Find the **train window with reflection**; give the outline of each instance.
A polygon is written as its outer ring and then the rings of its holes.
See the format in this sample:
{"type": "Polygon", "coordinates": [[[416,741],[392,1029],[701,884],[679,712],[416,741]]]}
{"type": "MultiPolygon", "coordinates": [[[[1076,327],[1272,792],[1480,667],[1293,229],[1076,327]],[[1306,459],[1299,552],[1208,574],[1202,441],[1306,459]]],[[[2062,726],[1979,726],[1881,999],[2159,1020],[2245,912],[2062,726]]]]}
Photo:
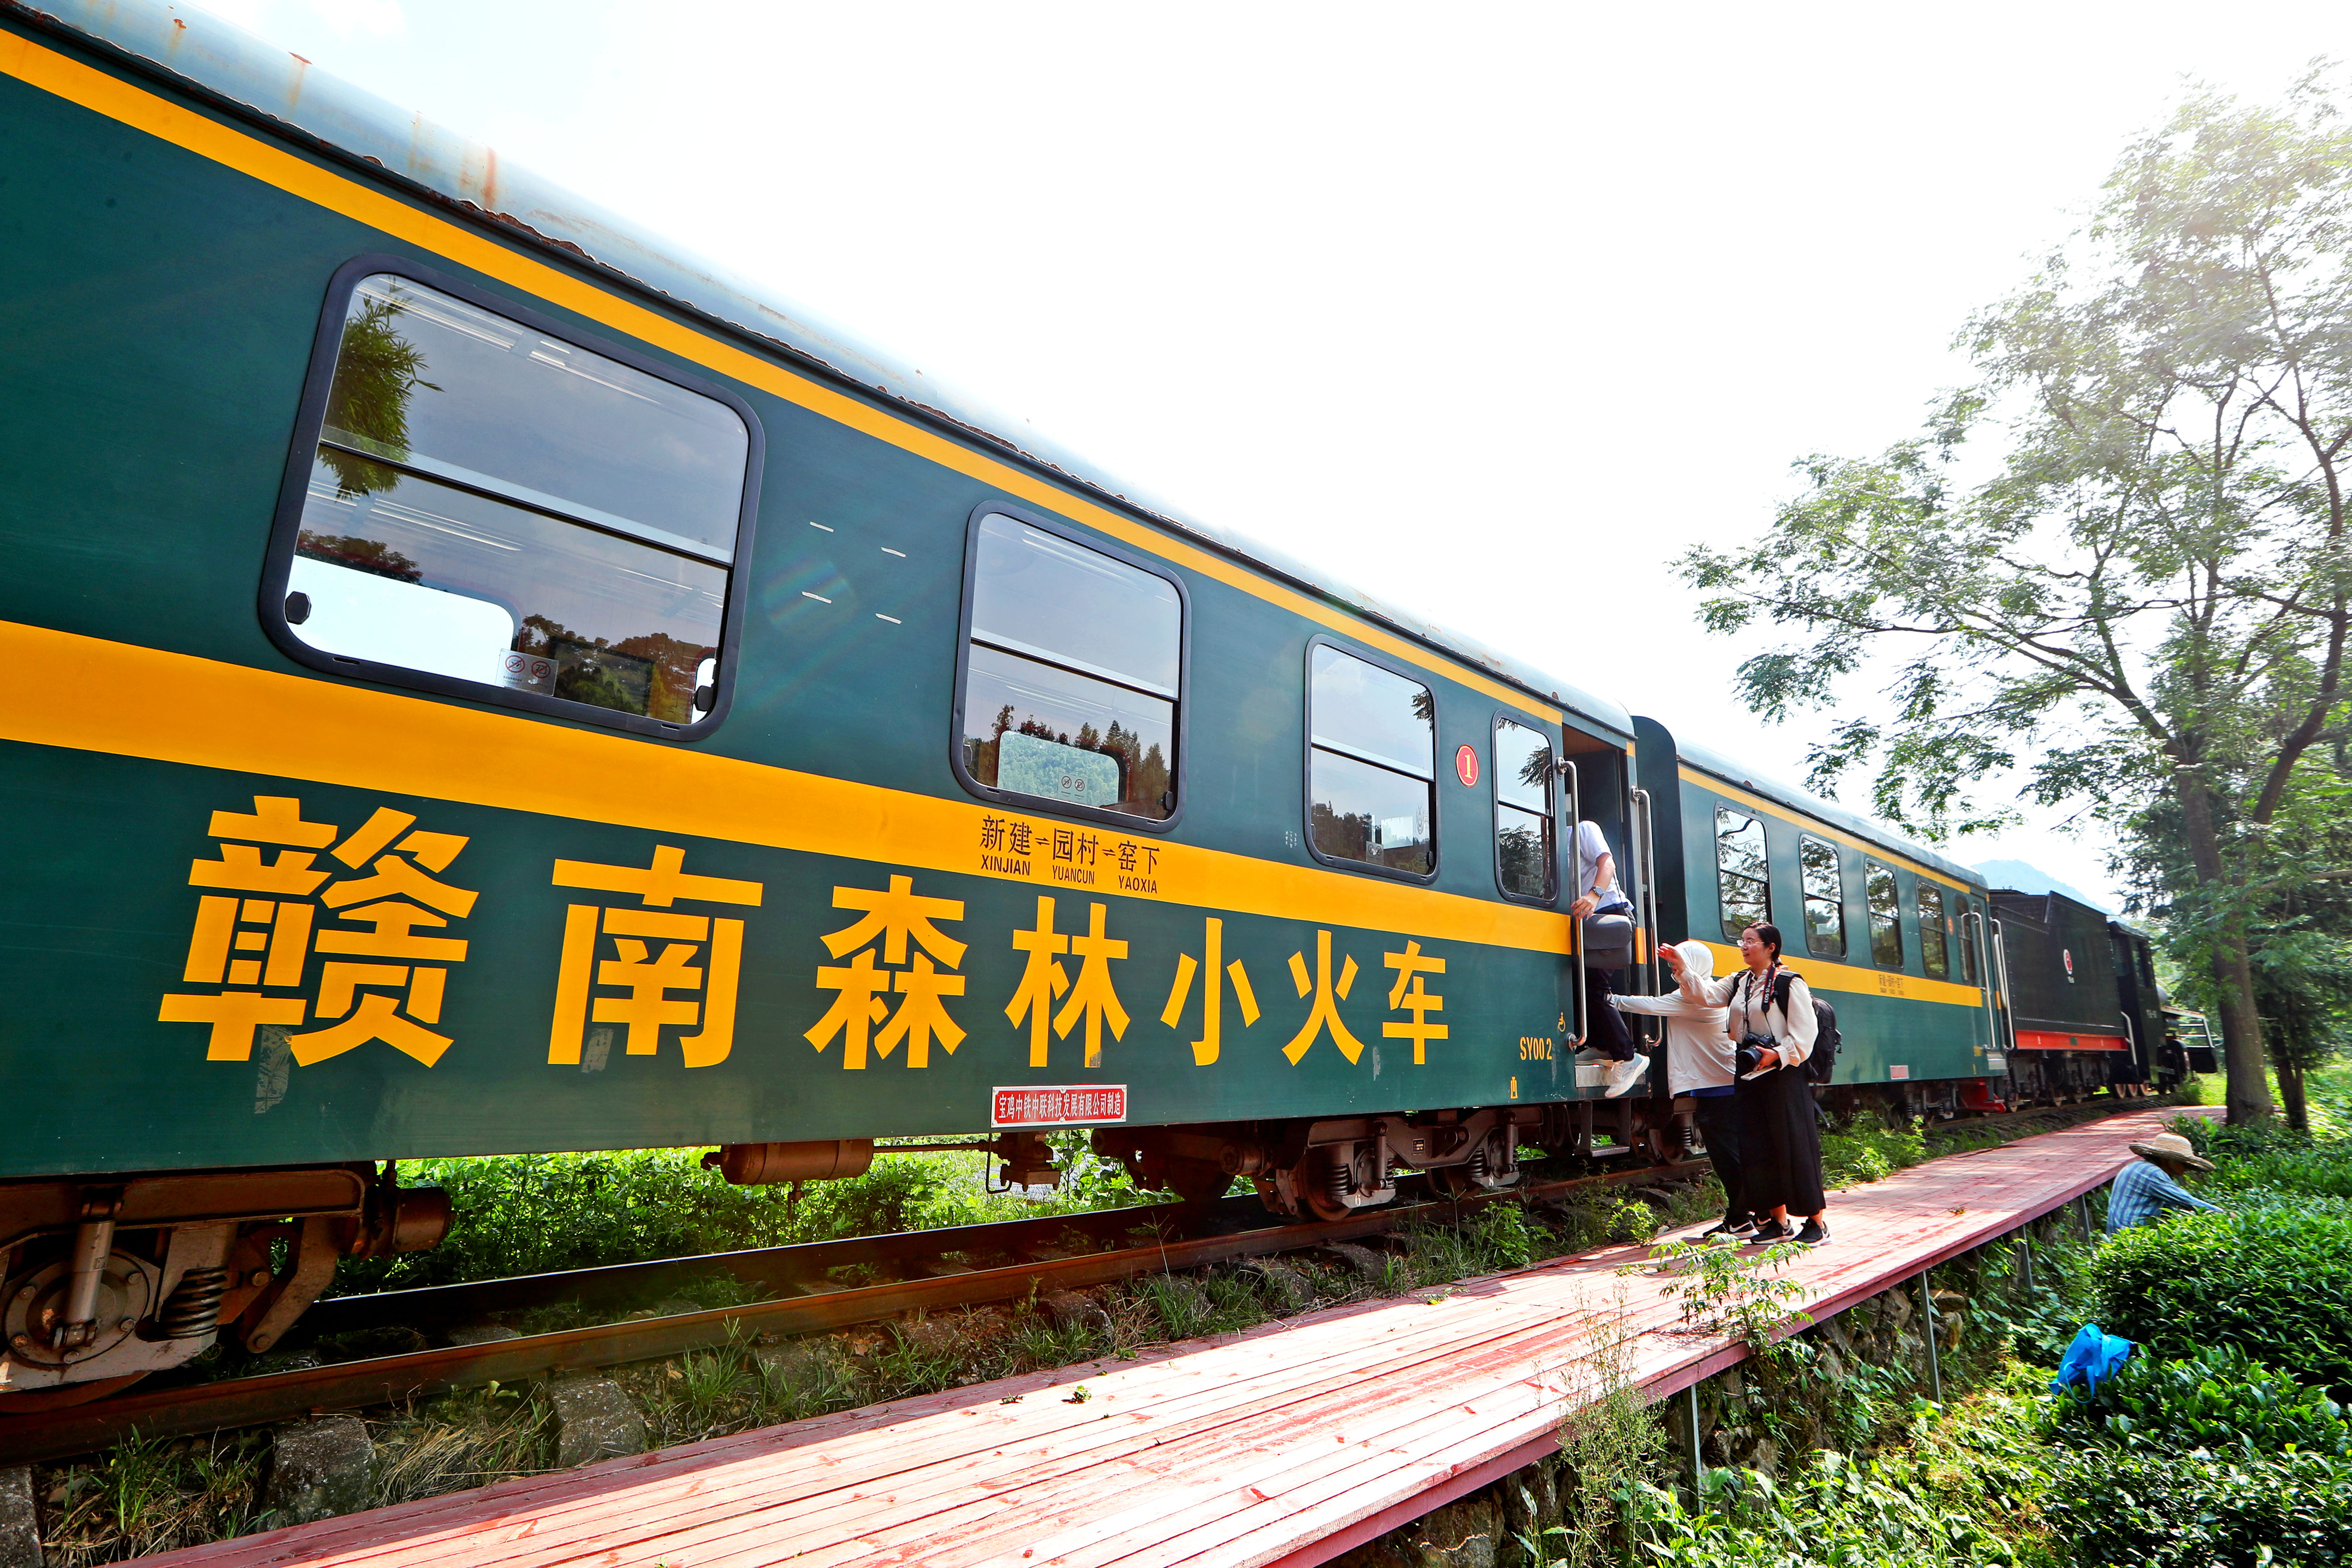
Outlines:
{"type": "Polygon", "coordinates": [[[1964,984],[1973,986],[1980,984],[1979,967],[1979,941],[1982,938],[1981,917],[1972,921],[1972,910],[1967,897],[1955,897],[1955,925],[1960,961],[1961,978],[1964,984]]]}
{"type": "Polygon", "coordinates": [[[1947,978],[1949,973],[1949,945],[1945,924],[1945,897],[1943,889],[1922,879],[1917,883],[1917,915],[1924,967],[1929,977],[1947,978]]]}
{"type": "Polygon", "coordinates": [[[1767,846],[1762,821],[1755,816],[1727,807],[1718,807],[1715,814],[1721,925],[1727,940],[1736,940],[1748,926],[1769,921],[1767,846]]]}
{"type": "Polygon", "coordinates": [[[1182,600],[1171,581],[1013,517],[992,512],[980,520],[971,572],[971,616],[961,723],[963,764],[972,782],[989,789],[1157,821],[1171,816],[1177,802],[1177,736],[1182,641],[1182,600]]]}
{"type": "Polygon", "coordinates": [[[1553,748],[1546,734],[1507,719],[1496,719],[1492,756],[1497,870],[1503,891],[1512,897],[1548,902],[1554,897],[1553,748]]]}
{"type": "Polygon", "coordinates": [[[289,569],[284,616],[291,636],[311,651],[551,700],[560,707],[687,726],[710,707],[750,467],[752,432],[736,406],[402,277],[381,273],[360,279],[348,299],[289,569]]]}
{"type": "Polygon", "coordinates": [[[1892,868],[1874,861],[1865,861],[1865,890],[1874,963],[1885,967],[1901,967],[1905,960],[1900,921],[1900,902],[1895,874],[1892,868]]]}
{"type": "Polygon", "coordinates": [[[1434,704],[1428,687],[1331,647],[1318,644],[1310,653],[1309,730],[1310,733],[1309,829],[1312,845],[1322,856],[1424,877],[1434,870],[1434,704]]]}
{"type": "Polygon", "coordinates": [[[1841,956],[1847,951],[1843,928],[1843,879],[1839,849],[1835,845],[1807,834],[1800,838],[1800,866],[1803,892],[1805,935],[1808,951],[1815,956],[1841,956]]]}

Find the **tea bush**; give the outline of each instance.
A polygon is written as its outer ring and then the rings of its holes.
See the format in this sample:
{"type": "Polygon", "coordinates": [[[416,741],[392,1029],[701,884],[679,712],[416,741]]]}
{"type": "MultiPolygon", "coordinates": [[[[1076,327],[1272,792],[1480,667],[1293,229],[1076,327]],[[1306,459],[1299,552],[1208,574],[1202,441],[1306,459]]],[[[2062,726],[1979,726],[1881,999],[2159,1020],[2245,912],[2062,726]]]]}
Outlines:
{"type": "Polygon", "coordinates": [[[2108,1331],[2139,1342],[2158,1357],[2189,1358],[2209,1345],[2227,1344],[2293,1378],[2342,1392],[2352,1387],[2352,1210],[2339,1200],[2285,1195],[2224,1212],[2179,1215],[2121,1232],[2103,1245],[2093,1266],[2102,1322],[2108,1331]]]}
{"type": "Polygon", "coordinates": [[[1642,1547],[1655,1568],[1949,1568],[2011,1564],[2017,1561],[2009,1544],[1989,1528],[1979,1499],[1956,1490],[1915,1455],[1905,1453],[1861,1461],[1826,1451],[1791,1480],[1778,1483],[1752,1470],[1710,1470],[1697,1509],[1661,1487],[1644,1486],[1632,1509],[1644,1535],[1642,1547]]]}
{"type": "Polygon", "coordinates": [[[2243,1193],[2258,1203],[2278,1193],[2352,1198],[2352,1140],[2315,1137],[2274,1122],[2217,1126],[2201,1118],[2177,1122],[2209,1158],[2215,1158],[2221,1168],[2205,1181],[2212,1196],[2243,1193]]]}
{"type": "Polygon", "coordinates": [[[2233,1345],[2217,1345],[2190,1359],[2168,1361],[2137,1353],[2103,1383],[2094,1396],[2072,1393],[2054,1397],[2048,1407],[2043,1429],[2053,1441],[2071,1447],[2104,1447],[2138,1453],[2230,1452],[2255,1461],[2293,1449],[2352,1459],[2352,1425],[2323,1389],[2301,1384],[2252,1361],[2233,1345]]]}
{"type": "Polygon", "coordinates": [[[2352,1559],[2352,1463],[2326,1455],[2295,1452],[2263,1459],[2190,1454],[2117,1453],[2103,1447],[2063,1455],[2042,1504],[2043,1516],[2075,1568],[2318,1568],[2352,1559]]]}

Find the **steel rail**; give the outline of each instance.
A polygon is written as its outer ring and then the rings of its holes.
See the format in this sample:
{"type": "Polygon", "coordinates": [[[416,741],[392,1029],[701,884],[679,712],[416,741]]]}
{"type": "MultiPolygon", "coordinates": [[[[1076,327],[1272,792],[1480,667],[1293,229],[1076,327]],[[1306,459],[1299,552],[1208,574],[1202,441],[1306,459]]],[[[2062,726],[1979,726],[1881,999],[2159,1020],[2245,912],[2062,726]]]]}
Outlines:
{"type": "MultiPolygon", "coordinates": [[[[673,1355],[727,1343],[747,1334],[802,1334],[866,1322],[904,1312],[1028,1299],[1166,1271],[1353,1240],[1502,1201],[1552,1199],[1594,1186],[1680,1180],[1706,1173],[1710,1164],[1700,1159],[1536,1184],[1455,1199],[1360,1210],[1338,1222],[1278,1224],[1230,1234],[1161,1240],[1146,1245],[752,1303],[172,1388],[136,1391],[107,1400],[0,1420],[0,1468],[93,1452],[124,1437],[171,1437],[434,1395],[459,1388],[673,1355]]],[[[978,1226],[906,1235],[919,1240],[998,1228],[978,1226]]],[[[1097,1212],[1123,1217],[1136,1210],[1097,1212]]]]}
{"type": "Polygon", "coordinates": [[[789,1289],[824,1284],[829,1269],[846,1265],[901,1265],[950,1253],[1023,1252],[1051,1245],[1073,1232],[1107,1246],[1135,1229],[1150,1228],[1165,1234],[1268,1227],[1282,1223],[1252,1195],[1192,1210],[1182,1204],[1153,1205],[642,1261],[463,1283],[363,1293],[322,1300],[301,1320],[305,1337],[313,1338],[381,1327],[454,1324],[565,1301],[599,1305],[639,1300],[650,1289],[721,1275],[769,1289],[789,1289]]]}
{"type": "MultiPolygon", "coordinates": [[[[310,1308],[299,1323],[304,1340],[392,1326],[430,1327],[458,1324],[571,1300],[590,1306],[616,1306],[643,1300],[649,1290],[718,1276],[780,1292],[824,1285],[830,1269],[845,1265],[902,1265],[954,1252],[1022,1254],[1037,1246],[1051,1247],[1073,1232],[1105,1245],[1146,1227],[1166,1239],[1274,1228],[1283,1224],[1253,1196],[1244,1194],[1203,1206],[1163,1204],[652,1260],[456,1284],[362,1293],[323,1300],[310,1308]]],[[[2043,1107],[1965,1117],[1927,1127],[1929,1142],[1977,1130],[2063,1124],[2146,1108],[2161,1100],[2151,1099],[2071,1107],[2043,1107]]],[[[1403,1206],[1422,1199],[1426,1178],[1407,1176],[1403,1206]]]]}

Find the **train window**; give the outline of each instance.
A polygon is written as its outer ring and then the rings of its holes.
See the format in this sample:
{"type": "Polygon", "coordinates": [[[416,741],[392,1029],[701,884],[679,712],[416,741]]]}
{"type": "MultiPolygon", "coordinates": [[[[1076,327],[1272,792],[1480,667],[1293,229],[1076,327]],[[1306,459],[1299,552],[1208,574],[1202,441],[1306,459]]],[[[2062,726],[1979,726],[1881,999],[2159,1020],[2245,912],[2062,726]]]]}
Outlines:
{"type": "Polygon", "coordinates": [[[989,513],[979,521],[971,577],[972,605],[961,719],[964,765],[973,782],[990,789],[1160,821],[1175,810],[1175,757],[1184,606],[1172,581],[1002,513],[989,513]]]}
{"type": "Polygon", "coordinates": [[[1720,916],[1726,939],[1734,940],[1749,926],[1769,920],[1767,845],[1761,819],[1729,807],[1717,807],[1716,816],[1720,916]]]}
{"type": "Polygon", "coordinates": [[[358,279],[347,301],[288,568],[285,621],[291,637],[309,650],[546,700],[528,705],[688,726],[714,703],[719,647],[751,471],[754,432],[735,405],[400,276],[375,274],[358,279]]]}
{"type": "Polygon", "coordinates": [[[1946,978],[1949,972],[1948,941],[1945,925],[1944,889],[1922,879],[1916,884],[1917,913],[1924,967],[1928,976],[1946,978]]]}
{"type": "Polygon", "coordinates": [[[1805,932],[1809,952],[1817,956],[1840,956],[1847,951],[1843,925],[1843,883],[1840,852],[1835,845],[1806,834],[1800,838],[1800,864],[1803,892],[1805,932]]]}
{"type": "Polygon", "coordinates": [[[1900,921],[1900,903],[1895,873],[1889,867],[1865,860],[1865,889],[1874,963],[1886,967],[1902,967],[1904,955],[1900,921]]]}
{"type": "Polygon", "coordinates": [[[1961,977],[1964,984],[1973,986],[1979,984],[1978,943],[1981,936],[1981,919],[1971,921],[1972,908],[1966,897],[1955,897],[1955,926],[1960,960],[1961,977]]]}
{"type": "Polygon", "coordinates": [[[1426,687],[1329,646],[1317,644],[1310,653],[1310,837],[1321,855],[1417,875],[1434,871],[1434,700],[1426,687]]]}
{"type": "Polygon", "coordinates": [[[1502,889],[1509,896],[1549,902],[1553,897],[1553,748],[1547,735],[1507,719],[1496,719],[1492,758],[1497,868],[1502,889]]]}

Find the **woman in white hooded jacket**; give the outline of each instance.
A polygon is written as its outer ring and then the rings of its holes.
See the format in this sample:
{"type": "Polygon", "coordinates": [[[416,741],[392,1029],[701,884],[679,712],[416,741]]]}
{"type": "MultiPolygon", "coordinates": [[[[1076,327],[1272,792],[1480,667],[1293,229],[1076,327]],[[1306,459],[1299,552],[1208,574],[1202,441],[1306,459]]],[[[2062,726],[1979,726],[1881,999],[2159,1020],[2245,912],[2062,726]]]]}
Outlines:
{"type": "Polygon", "coordinates": [[[1801,977],[1780,967],[1781,940],[1778,927],[1760,922],[1743,931],[1738,940],[1745,967],[1728,977],[1713,979],[1689,973],[1679,952],[1660,953],[1680,978],[1682,994],[1696,1003],[1727,1008],[1727,1043],[1736,1050],[1743,1041],[1760,1047],[1753,1068],[1740,1075],[1736,1095],[1745,1198],[1759,1216],[1769,1211],[1769,1220],[1759,1220],[1752,1239],[1759,1244],[1790,1238],[1790,1213],[1808,1216],[1794,1239],[1812,1247],[1828,1241],[1817,1110],[1810,1080],[1801,1068],[1815,1042],[1818,1026],[1809,988],[1801,977]],[[1785,1003],[1778,994],[1785,983],[1785,1003]]]}
{"type": "MultiPolygon", "coordinates": [[[[1743,1187],[1735,1095],[1734,1050],[1727,1032],[1727,1008],[1694,1000],[1678,990],[1663,996],[1609,995],[1608,1004],[1624,1011],[1664,1017],[1668,1089],[1671,1096],[1692,1095],[1696,1123],[1727,1198],[1726,1218],[1705,1234],[1741,1236],[1754,1229],[1755,1218],[1743,1187]]],[[[1691,940],[1676,945],[1679,973],[1706,982],[1712,976],[1715,956],[1705,942],[1691,940]]]]}

